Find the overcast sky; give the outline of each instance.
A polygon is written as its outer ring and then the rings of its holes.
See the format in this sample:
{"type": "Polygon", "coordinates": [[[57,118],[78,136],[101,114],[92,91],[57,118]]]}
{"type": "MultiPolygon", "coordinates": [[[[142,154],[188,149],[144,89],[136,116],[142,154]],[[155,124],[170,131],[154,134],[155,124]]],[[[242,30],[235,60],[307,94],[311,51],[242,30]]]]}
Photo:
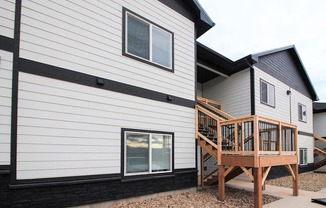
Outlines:
{"type": "Polygon", "coordinates": [[[225,0],[199,0],[200,3],[216,25],[197,40],[200,42],[232,60],[236,60],[247,55],[290,45],[295,45],[301,59],[318,95],[321,102],[326,102],[326,4],[326,0],[225,0]]]}

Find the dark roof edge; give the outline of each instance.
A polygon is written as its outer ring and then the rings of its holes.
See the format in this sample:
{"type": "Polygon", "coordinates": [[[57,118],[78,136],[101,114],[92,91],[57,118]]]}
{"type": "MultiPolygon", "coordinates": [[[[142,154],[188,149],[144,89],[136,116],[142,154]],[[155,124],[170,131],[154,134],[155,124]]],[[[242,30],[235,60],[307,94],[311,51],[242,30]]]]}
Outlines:
{"type": "Polygon", "coordinates": [[[278,48],[265,51],[253,54],[252,53],[252,57],[257,63],[258,61],[258,57],[274,53],[290,49],[295,48],[295,46],[294,45],[291,45],[287,46],[278,48]]]}
{"type": "Polygon", "coordinates": [[[314,102],[313,105],[313,113],[322,113],[326,112],[326,103],[324,102],[314,102]]]}
{"type": "Polygon", "coordinates": [[[193,0],[193,2],[199,11],[199,15],[198,20],[197,22],[199,26],[203,28],[202,30],[198,30],[196,35],[198,39],[202,34],[203,34],[216,25],[215,24],[198,1],[199,0],[193,0]]]}
{"type": "Polygon", "coordinates": [[[198,1],[199,0],[193,0],[193,1],[199,10],[200,12],[200,19],[205,22],[209,25],[213,27],[215,24],[206,12],[203,7],[202,7],[198,1]]]}
{"type": "Polygon", "coordinates": [[[198,46],[213,54],[213,55],[217,56],[230,63],[231,64],[235,63],[230,59],[225,56],[224,56],[216,51],[212,49],[197,41],[195,42],[197,42],[197,46],[198,46]]]}

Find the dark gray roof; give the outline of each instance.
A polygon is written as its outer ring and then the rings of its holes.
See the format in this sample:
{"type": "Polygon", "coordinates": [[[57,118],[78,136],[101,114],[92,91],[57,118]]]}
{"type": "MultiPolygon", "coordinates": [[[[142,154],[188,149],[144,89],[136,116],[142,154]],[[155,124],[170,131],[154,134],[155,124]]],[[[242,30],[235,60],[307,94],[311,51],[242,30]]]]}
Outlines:
{"type": "Polygon", "coordinates": [[[291,46],[287,46],[275,49],[262,52],[251,55],[253,60],[258,63],[259,62],[259,58],[265,56],[285,51],[288,51],[293,59],[298,70],[299,74],[303,80],[306,87],[310,95],[312,100],[315,101],[319,100],[319,99],[311,81],[304,66],[298,53],[295,46],[293,45],[289,45],[291,46]]]}
{"type": "Polygon", "coordinates": [[[314,102],[313,105],[313,113],[319,113],[326,112],[326,103],[318,102],[314,102]]]}
{"type": "MultiPolygon", "coordinates": [[[[265,56],[276,53],[284,51],[288,51],[292,54],[293,60],[299,71],[299,74],[302,78],[312,100],[317,101],[318,97],[316,92],[309,77],[298,53],[294,45],[284,47],[266,51],[249,55],[242,58],[236,61],[231,60],[211,49],[198,42],[197,43],[197,62],[204,64],[215,70],[219,72],[230,76],[231,75],[247,68],[259,62],[259,58],[265,56]]],[[[197,66],[198,71],[197,74],[197,81],[201,83],[205,82],[218,76],[217,74],[210,72],[208,74],[207,70],[203,70],[202,68],[197,66]]]]}

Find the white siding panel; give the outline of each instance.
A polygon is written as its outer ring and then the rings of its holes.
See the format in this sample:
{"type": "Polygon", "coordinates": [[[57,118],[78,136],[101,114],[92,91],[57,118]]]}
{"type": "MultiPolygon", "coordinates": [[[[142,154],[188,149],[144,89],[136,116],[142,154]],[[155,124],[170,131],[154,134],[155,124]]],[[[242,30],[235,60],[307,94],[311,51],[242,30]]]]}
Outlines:
{"type": "Polygon", "coordinates": [[[194,23],[157,1],[123,1],[76,1],[72,2],[52,1],[27,1],[23,1],[20,52],[21,57],[56,66],[117,81],[144,88],[188,99],[194,100],[194,68],[194,50],[194,23]],[[174,33],[174,52],[175,72],[172,73],[121,55],[122,51],[122,7],[129,9],[169,30],[174,33]],[[154,11],[162,11],[158,13],[154,11]]]}
{"type": "Polygon", "coordinates": [[[314,163],[314,155],[313,151],[314,147],[314,139],[311,137],[307,136],[299,135],[299,141],[298,139],[299,148],[307,148],[307,163],[314,163]]]}
{"type": "Polygon", "coordinates": [[[326,137],[326,112],[322,112],[324,113],[318,113],[313,115],[314,125],[313,123],[314,127],[314,134],[317,136],[326,137]]]}
{"type": "Polygon", "coordinates": [[[7,36],[5,37],[13,38],[14,36],[14,29],[15,11],[15,1],[13,0],[0,0],[0,35],[7,36]]]}
{"type": "Polygon", "coordinates": [[[120,173],[121,128],[128,128],[171,132],[175,132],[175,168],[195,168],[195,143],[194,134],[195,120],[194,109],[183,107],[98,89],[24,73],[20,72],[18,114],[17,179],[47,178],[51,177],[74,176],[93,174],[101,174],[120,173]]]}
{"type": "MultiPolygon", "coordinates": [[[[256,114],[296,125],[297,125],[299,131],[301,131],[309,133],[313,133],[313,121],[312,100],[304,95],[295,90],[291,88],[285,84],[259,69],[255,67],[255,88],[256,110],[256,114]],[[265,105],[260,102],[260,80],[262,79],[266,81],[275,86],[275,108],[265,105]],[[303,122],[299,121],[298,116],[298,106],[299,102],[307,107],[307,122],[303,122]],[[287,90],[291,90],[291,95],[287,95],[287,90]]],[[[314,159],[313,153],[314,141],[312,137],[307,136],[299,135],[298,140],[299,148],[307,148],[308,163],[312,163],[314,159]]]]}
{"type": "Polygon", "coordinates": [[[304,95],[293,89],[266,73],[259,69],[255,67],[255,83],[256,113],[257,115],[266,116],[273,119],[279,120],[297,125],[299,131],[304,131],[309,133],[313,133],[313,123],[312,100],[304,95]],[[260,100],[260,80],[262,79],[266,81],[275,86],[275,108],[261,103],[260,100]],[[298,106],[299,102],[307,107],[307,122],[303,122],[299,121],[298,116],[298,106]],[[287,90],[291,90],[291,96],[287,95],[287,90]]]}
{"type": "MultiPolygon", "coordinates": [[[[12,53],[0,50],[0,58],[1,56],[0,65],[0,165],[10,165],[10,148],[11,116],[11,97],[12,89],[11,91],[12,85],[12,67],[13,55],[12,53]]],[[[4,2],[4,5],[7,5],[8,2],[4,2]]]]}
{"type": "Polygon", "coordinates": [[[222,110],[235,117],[242,117],[251,115],[250,94],[250,73],[249,69],[247,69],[242,71],[235,74],[228,78],[222,77],[221,76],[203,84],[203,97],[207,98],[221,102],[223,106],[222,110]]]}

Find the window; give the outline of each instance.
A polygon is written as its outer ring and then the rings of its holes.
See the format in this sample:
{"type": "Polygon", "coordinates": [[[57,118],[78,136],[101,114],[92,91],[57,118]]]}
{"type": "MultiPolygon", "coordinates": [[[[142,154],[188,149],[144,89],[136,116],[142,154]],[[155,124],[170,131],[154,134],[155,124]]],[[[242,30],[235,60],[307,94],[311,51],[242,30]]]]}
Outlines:
{"type": "Polygon", "coordinates": [[[124,131],[125,157],[124,161],[125,163],[124,169],[125,171],[125,175],[129,175],[146,174],[153,173],[172,172],[172,139],[173,137],[171,133],[152,133],[137,131],[124,131]]]}
{"type": "Polygon", "coordinates": [[[145,61],[165,69],[173,71],[173,33],[170,32],[148,21],[129,11],[124,11],[125,19],[125,38],[124,42],[125,44],[124,51],[124,55],[140,60],[145,61]]]}
{"type": "Polygon", "coordinates": [[[307,115],[306,106],[303,105],[299,103],[298,106],[298,115],[299,121],[301,121],[306,122],[307,120],[307,115]]]}
{"type": "Polygon", "coordinates": [[[299,164],[302,165],[307,165],[307,148],[301,148],[299,149],[300,159],[299,164]]]}
{"type": "Polygon", "coordinates": [[[261,103],[274,107],[275,107],[275,87],[271,84],[263,80],[260,81],[260,87],[261,85],[260,91],[261,103]]]}

